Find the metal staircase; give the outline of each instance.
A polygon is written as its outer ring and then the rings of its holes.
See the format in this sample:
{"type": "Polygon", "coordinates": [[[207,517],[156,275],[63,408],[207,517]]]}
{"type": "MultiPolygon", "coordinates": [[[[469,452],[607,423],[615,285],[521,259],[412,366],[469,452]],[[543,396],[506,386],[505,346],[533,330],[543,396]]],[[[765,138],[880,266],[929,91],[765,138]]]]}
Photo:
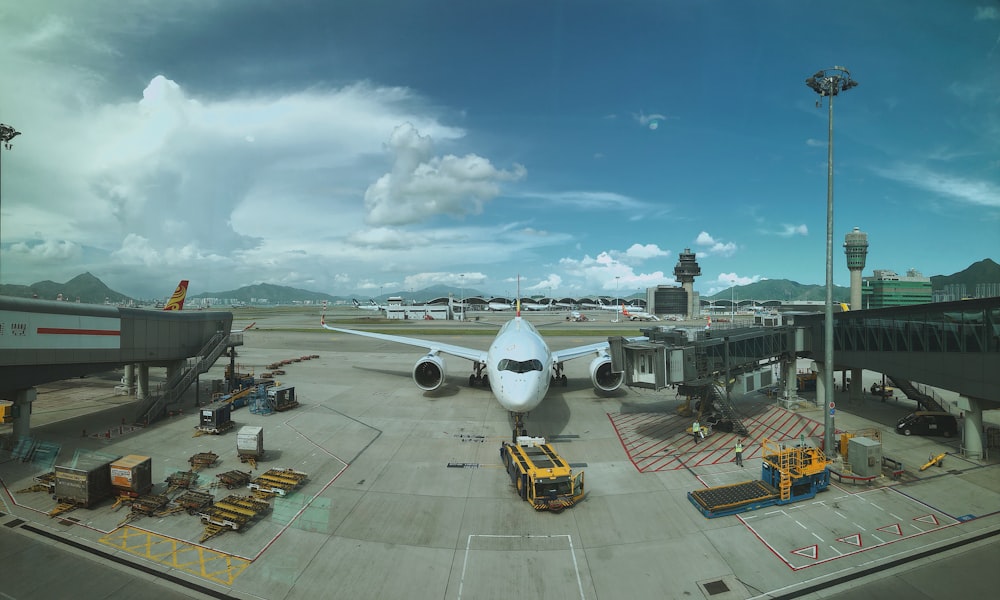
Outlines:
{"type": "Polygon", "coordinates": [[[716,385],[710,385],[708,391],[707,396],[712,406],[714,406],[722,416],[724,420],[729,420],[732,424],[732,429],[733,433],[744,436],[748,435],[748,431],[745,425],[741,421],[736,413],[735,409],[727,399],[720,387],[716,385]]]}
{"type": "Polygon", "coordinates": [[[909,380],[905,380],[897,377],[886,376],[893,386],[901,391],[910,399],[915,401],[919,406],[923,406],[925,410],[936,412],[945,412],[944,408],[939,402],[929,395],[919,391],[909,380]]]}
{"type": "Polygon", "coordinates": [[[184,368],[176,373],[157,389],[157,393],[151,395],[141,403],[137,411],[136,423],[142,425],[149,424],[162,416],[167,406],[178,401],[182,395],[195,380],[197,376],[209,370],[226,349],[229,342],[229,333],[217,332],[213,337],[209,339],[195,357],[187,359],[184,368]]]}

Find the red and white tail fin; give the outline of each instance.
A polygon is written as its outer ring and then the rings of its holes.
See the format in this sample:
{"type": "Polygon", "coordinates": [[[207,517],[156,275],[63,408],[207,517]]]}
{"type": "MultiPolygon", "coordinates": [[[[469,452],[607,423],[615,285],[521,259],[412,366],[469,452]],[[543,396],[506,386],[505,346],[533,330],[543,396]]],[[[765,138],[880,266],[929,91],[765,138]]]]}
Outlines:
{"type": "Polygon", "coordinates": [[[189,280],[181,280],[177,286],[173,294],[164,306],[163,310],[166,311],[182,310],[188,287],[189,280]]]}
{"type": "Polygon", "coordinates": [[[622,305],[622,312],[624,316],[631,316],[630,314],[625,306],[626,305],[622,305]]]}

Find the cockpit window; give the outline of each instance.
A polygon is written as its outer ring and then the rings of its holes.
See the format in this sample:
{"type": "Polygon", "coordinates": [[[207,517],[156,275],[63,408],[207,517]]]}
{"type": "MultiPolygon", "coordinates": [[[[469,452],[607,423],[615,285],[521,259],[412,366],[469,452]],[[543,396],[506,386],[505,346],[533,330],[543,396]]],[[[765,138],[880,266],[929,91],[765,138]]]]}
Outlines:
{"type": "Polygon", "coordinates": [[[504,358],[498,363],[498,370],[503,371],[511,371],[517,373],[524,373],[532,371],[542,371],[542,364],[540,360],[536,359],[532,359],[524,361],[518,361],[504,358]]]}

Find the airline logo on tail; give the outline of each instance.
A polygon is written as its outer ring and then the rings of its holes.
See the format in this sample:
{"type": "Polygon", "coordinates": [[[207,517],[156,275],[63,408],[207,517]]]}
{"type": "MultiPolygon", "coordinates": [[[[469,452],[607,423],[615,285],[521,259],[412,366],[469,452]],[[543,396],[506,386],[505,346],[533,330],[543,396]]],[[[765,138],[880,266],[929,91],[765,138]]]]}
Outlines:
{"type": "Polygon", "coordinates": [[[188,287],[188,279],[180,281],[171,297],[165,305],[163,310],[166,311],[182,310],[188,287]]]}

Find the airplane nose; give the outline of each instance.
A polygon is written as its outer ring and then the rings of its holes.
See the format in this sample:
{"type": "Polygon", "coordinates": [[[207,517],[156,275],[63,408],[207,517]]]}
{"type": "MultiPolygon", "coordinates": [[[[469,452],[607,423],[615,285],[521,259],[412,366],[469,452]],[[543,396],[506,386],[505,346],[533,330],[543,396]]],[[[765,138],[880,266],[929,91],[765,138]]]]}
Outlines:
{"type": "Polygon", "coordinates": [[[500,386],[493,385],[498,398],[507,410],[514,412],[528,412],[535,408],[540,402],[545,393],[545,382],[535,373],[527,374],[504,373],[500,375],[500,386]]]}

